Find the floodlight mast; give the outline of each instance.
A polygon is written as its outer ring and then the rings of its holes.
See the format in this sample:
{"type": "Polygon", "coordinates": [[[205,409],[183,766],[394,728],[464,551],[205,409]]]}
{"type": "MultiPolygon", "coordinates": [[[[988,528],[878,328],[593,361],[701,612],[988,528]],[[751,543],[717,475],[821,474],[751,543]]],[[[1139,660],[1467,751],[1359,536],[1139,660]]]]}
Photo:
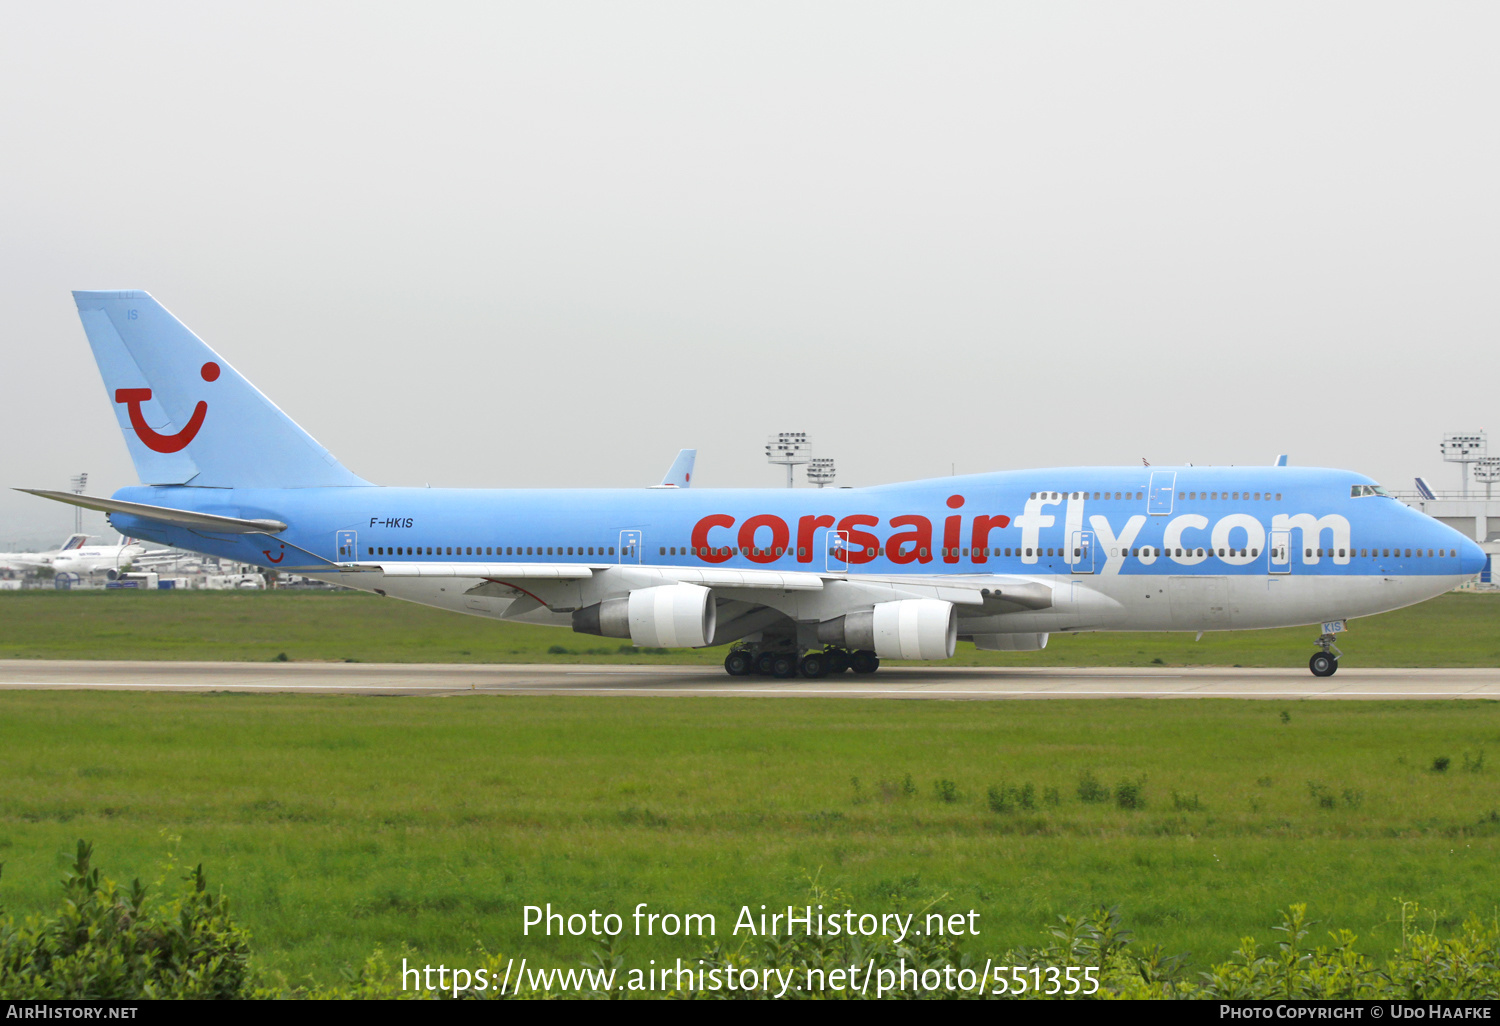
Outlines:
{"type": "Polygon", "coordinates": [[[1486,456],[1476,462],[1474,473],[1475,481],[1481,481],[1485,484],[1486,492],[1486,501],[1490,500],[1492,484],[1500,478],[1500,457],[1492,457],[1486,456]]]}
{"type": "Polygon", "coordinates": [[[766,447],[768,461],[773,464],[782,464],[786,466],[787,474],[787,488],[793,487],[793,466],[810,462],[812,445],[806,432],[781,432],[768,436],[766,447]]]}
{"type": "MultiPolygon", "coordinates": [[[[88,473],[84,472],[70,478],[70,486],[75,495],[83,495],[86,489],[88,473]]],[[[82,507],[75,506],[75,534],[82,534],[82,507]]]]}
{"type": "Polygon", "coordinates": [[[1485,431],[1473,433],[1450,433],[1444,435],[1440,448],[1445,461],[1459,463],[1461,467],[1462,497],[1466,499],[1468,495],[1468,466],[1472,463],[1477,463],[1485,458],[1487,446],[1485,431]]]}
{"type": "Polygon", "coordinates": [[[809,481],[822,488],[834,481],[836,472],[833,458],[812,458],[809,463],[806,473],[809,481]]]}

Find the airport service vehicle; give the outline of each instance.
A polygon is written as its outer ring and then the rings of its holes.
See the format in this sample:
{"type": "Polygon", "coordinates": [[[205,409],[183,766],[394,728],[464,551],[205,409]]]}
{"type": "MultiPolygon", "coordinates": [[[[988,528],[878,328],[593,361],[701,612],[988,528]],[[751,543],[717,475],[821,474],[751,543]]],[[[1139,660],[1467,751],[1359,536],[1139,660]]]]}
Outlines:
{"type": "Polygon", "coordinates": [[[631,489],[423,489],[374,486],[352,473],[144,291],[74,292],[76,305],[142,484],[104,498],[38,490],[32,493],[108,513],[117,530],[152,541],[463,613],[572,629],[652,647],[699,647],[737,642],[724,661],[728,673],[821,676],[834,671],[873,672],[882,659],[945,660],[961,637],[983,649],[1020,652],[1044,647],[1050,634],[1086,631],[1204,631],[1322,624],[1309,668],[1322,677],[1338,669],[1337,635],[1346,620],[1416,603],[1451,589],[1482,569],[1483,550],[1456,531],[1390,497],[1369,477],[1348,471],[1284,466],[1057,468],[969,475],[872,487],[828,489],[706,489],[690,487],[691,458],[681,456],[662,487],[631,489]]]}
{"type": "Polygon", "coordinates": [[[51,566],[59,555],[80,549],[88,542],[88,536],[84,534],[73,534],[56,550],[40,552],[8,552],[0,553],[0,569],[32,569],[44,566],[51,566]]]}

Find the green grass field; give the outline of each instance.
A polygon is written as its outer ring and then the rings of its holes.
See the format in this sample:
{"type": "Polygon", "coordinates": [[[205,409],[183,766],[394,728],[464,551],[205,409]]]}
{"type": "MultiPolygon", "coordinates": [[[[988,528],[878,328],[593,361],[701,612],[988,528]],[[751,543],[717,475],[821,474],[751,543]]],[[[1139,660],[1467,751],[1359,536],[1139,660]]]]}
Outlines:
{"type": "MultiPolygon", "coordinates": [[[[1221,961],[1246,933],[1267,937],[1286,904],[1305,900],[1325,926],[1354,929],[1371,955],[1391,949],[1399,936],[1397,899],[1420,901],[1447,928],[1471,912],[1500,916],[1500,702],[1279,703],[1202,700],[982,703],[500,697],[418,698],[205,694],[0,692],[0,907],[22,914],[56,905],[56,882],[77,838],[90,838],[107,874],[155,881],[201,860],[255,934],[258,967],[291,980],[330,981],[378,947],[452,964],[480,946],[557,965],[583,957],[593,940],[521,937],[521,906],[551,902],[559,910],[715,912],[723,937],[739,907],[803,902],[813,876],[869,911],[906,911],[929,903],[981,912],[980,956],[1035,943],[1057,915],[1117,904],[1141,941],[1221,961]],[[1139,807],[1120,807],[1120,786],[1139,788],[1139,807]],[[1110,800],[1081,800],[1086,774],[1110,800]]],[[[354,593],[26,593],[0,593],[0,658],[409,661],[718,663],[722,650],[644,655],[607,640],[450,614],[354,593]]],[[[1491,666],[1500,664],[1500,596],[1458,594],[1354,624],[1341,643],[1352,666],[1491,666]]],[[[958,665],[1304,665],[1311,629],[1218,634],[1058,636],[1044,653],[991,654],[960,646],[958,665]]],[[[654,938],[626,942],[628,961],[698,955],[703,941],[654,938]]]]}
{"type": "MultiPolygon", "coordinates": [[[[986,703],[480,697],[435,698],[68,692],[0,692],[0,905],[19,914],[56,905],[56,881],[77,837],[96,842],[96,863],[117,878],[159,879],[169,849],[181,864],[202,861],[253,932],[258,966],[291,979],[328,980],[378,947],[452,965],[477,946],[555,964],[582,958],[592,942],[521,937],[521,906],[549,902],[561,910],[716,912],[722,938],[739,906],[801,902],[810,877],[847,892],[861,910],[907,910],[939,897],[944,908],[981,911],[980,956],[1035,943],[1058,914],[1117,904],[1141,941],[1219,961],[1249,932],[1266,938],[1288,902],[1307,901],[1323,924],[1356,930],[1367,953],[1387,952],[1399,939],[1397,898],[1420,901],[1445,929],[1471,911],[1491,917],[1500,906],[1500,703],[1274,703],[1202,700],[986,703]],[[1139,807],[1080,800],[1085,773],[1116,794],[1121,782],[1139,787],[1139,807]],[[990,787],[1011,806],[994,812],[990,787]],[[1028,783],[1035,808],[1017,807],[1028,783]]],[[[629,962],[698,954],[702,941],[630,939],[629,962]]]]}
{"type": "MultiPolygon", "coordinates": [[[[0,592],[0,658],[71,658],[265,661],[284,653],[288,659],[381,662],[550,662],[712,664],[722,662],[725,648],[641,654],[622,641],[456,614],[354,592],[29,592],[0,592]]],[[[1209,665],[1303,667],[1311,654],[1316,628],[1210,633],[1195,642],[1191,633],[1053,635],[1048,648],[1038,653],[983,653],[964,643],[949,665],[1069,666],[1209,665]]],[[[1402,610],[1354,621],[1340,643],[1350,666],[1463,667],[1500,665],[1500,594],[1454,594],[1402,610]]]]}

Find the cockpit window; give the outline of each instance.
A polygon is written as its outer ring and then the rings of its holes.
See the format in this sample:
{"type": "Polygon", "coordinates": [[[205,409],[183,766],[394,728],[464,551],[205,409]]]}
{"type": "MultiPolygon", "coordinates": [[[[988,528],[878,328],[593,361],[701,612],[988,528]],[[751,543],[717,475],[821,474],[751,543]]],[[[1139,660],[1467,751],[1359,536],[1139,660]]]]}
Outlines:
{"type": "Polygon", "coordinates": [[[1380,485],[1353,485],[1351,488],[1351,497],[1380,496],[1385,496],[1389,497],[1389,492],[1380,485]]]}

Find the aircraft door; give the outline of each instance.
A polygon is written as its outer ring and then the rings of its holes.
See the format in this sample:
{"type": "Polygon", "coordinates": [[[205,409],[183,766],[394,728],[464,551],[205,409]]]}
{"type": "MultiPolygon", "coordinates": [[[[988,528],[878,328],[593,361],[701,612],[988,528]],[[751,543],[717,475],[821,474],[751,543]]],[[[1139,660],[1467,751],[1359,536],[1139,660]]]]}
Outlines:
{"type": "Polygon", "coordinates": [[[1148,514],[1153,515],[1170,515],[1173,508],[1173,493],[1175,489],[1175,471],[1153,471],[1150,480],[1150,489],[1148,493],[1148,514]]]}
{"type": "Polygon", "coordinates": [[[336,562],[354,562],[358,553],[357,544],[357,532],[353,530],[341,530],[336,532],[336,562]]]}
{"type": "Polygon", "coordinates": [[[1291,566],[1290,548],[1289,543],[1290,531],[1270,531],[1269,557],[1268,572],[1274,574],[1286,574],[1290,572],[1291,566]]]}
{"type": "Polygon", "coordinates": [[[619,544],[619,564],[639,564],[641,560],[641,546],[642,542],[641,531],[637,530],[621,530],[619,544]]]}
{"type": "Polygon", "coordinates": [[[825,568],[827,572],[845,574],[849,572],[850,564],[846,557],[849,550],[849,533],[845,531],[830,531],[824,535],[825,559],[825,568]]]}
{"type": "Polygon", "coordinates": [[[1092,531],[1076,531],[1071,534],[1070,543],[1072,563],[1072,573],[1077,574],[1093,574],[1095,569],[1094,558],[1094,540],[1092,531]]]}

